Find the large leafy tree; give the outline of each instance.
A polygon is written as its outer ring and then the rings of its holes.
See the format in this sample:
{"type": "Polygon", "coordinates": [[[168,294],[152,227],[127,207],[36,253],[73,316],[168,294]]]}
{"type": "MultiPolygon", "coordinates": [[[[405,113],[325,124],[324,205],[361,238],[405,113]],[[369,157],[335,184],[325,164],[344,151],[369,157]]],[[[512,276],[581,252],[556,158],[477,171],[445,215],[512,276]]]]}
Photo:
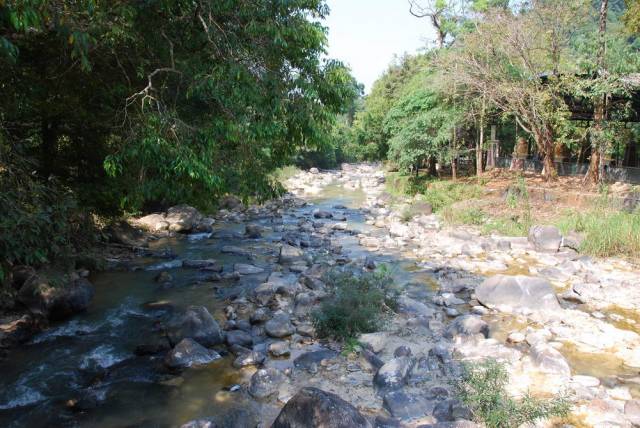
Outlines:
{"type": "Polygon", "coordinates": [[[147,203],[174,203],[180,201],[206,205],[218,195],[231,190],[247,196],[265,195],[274,190],[267,173],[290,160],[299,149],[324,143],[336,115],[358,93],[346,68],[339,62],[324,59],[327,32],[321,21],[329,11],[323,0],[260,1],[224,0],[154,0],[142,2],[115,1],[27,0],[0,4],[0,41],[5,55],[0,80],[0,97],[8,101],[0,106],[2,125],[8,144],[40,159],[38,168],[43,177],[53,174],[67,180],[87,202],[105,208],[138,209],[147,203]]]}

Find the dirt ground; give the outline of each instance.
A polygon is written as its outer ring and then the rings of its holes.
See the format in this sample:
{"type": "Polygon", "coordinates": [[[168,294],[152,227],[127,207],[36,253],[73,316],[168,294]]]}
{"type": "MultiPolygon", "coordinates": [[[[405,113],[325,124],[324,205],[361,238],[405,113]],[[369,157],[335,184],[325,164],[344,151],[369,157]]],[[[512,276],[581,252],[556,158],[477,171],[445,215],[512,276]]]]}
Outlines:
{"type": "Polygon", "coordinates": [[[479,184],[483,186],[485,193],[481,200],[468,201],[467,204],[480,208],[491,217],[508,217],[522,214],[525,202],[520,195],[519,177],[523,178],[526,186],[532,218],[536,221],[551,222],[570,210],[588,209],[596,203],[603,201],[605,195],[609,197],[607,203],[612,205],[623,202],[634,189],[632,185],[625,183],[614,183],[607,186],[606,194],[601,193],[598,187],[590,183],[584,183],[583,177],[559,177],[552,181],[547,181],[542,175],[529,172],[524,173],[500,169],[495,169],[483,174],[480,178],[474,177],[466,177],[460,180],[472,184],[479,184]],[[517,196],[515,204],[510,206],[507,201],[510,190],[517,196]]]}

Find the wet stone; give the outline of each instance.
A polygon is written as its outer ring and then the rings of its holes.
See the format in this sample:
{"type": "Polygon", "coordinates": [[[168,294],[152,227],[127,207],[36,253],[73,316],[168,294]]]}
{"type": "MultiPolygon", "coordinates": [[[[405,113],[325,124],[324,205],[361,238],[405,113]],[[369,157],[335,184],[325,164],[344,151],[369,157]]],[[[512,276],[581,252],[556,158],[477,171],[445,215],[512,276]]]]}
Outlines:
{"type": "Polygon", "coordinates": [[[264,399],[277,393],[280,386],[285,380],[284,375],[279,370],[272,368],[265,369],[261,369],[254,373],[251,379],[249,389],[249,394],[255,398],[264,399]]]}
{"type": "Polygon", "coordinates": [[[410,394],[402,390],[386,393],[383,400],[384,408],[395,418],[405,421],[420,418],[432,414],[435,406],[435,402],[427,400],[424,396],[416,394],[410,394]]]}
{"type": "Polygon", "coordinates": [[[329,350],[323,350],[319,351],[314,351],[305,353],[301,355],[294,360],[294,366],[299,369],[309,370],[318,365],[324,360],[331,360],[337,356],[337,352],[329,350]]]}

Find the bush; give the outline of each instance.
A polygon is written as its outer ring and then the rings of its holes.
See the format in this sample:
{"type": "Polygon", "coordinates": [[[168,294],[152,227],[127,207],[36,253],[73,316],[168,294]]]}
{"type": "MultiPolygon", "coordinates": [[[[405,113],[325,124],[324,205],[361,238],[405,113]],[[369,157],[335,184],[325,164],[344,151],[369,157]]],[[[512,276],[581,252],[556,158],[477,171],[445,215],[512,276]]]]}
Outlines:
{"type": "Polygon", "coordinates": [[[331,271],[327,276],[325,281],[332,286],[333,290],[332,296],[323,302],[319,310],[313,313],[313,323],[320,337],[330,337],[347,341],[362,333],[368,333],[378,331],[385,323],[397,304],[398,291],[392,286],[392,278],[384,267],[374,272],[331,271]]]}
{"type": "Polygon", "coordinates": [[[524,424],[554,417],[563,417],[568,415],[570,407],[568,400],[562,396],[556,396],[547,400],[539,399],[527,394],[521,400],[516,400],[510,396],[506,390],[508,382],[508,374],[503,364],[491,359],[472,364],[464,364],[462,376],[454,383],[455,389],[463,403],[468,406],[477,422],[484,423],[487,428],[516,428],[524,424]]]}

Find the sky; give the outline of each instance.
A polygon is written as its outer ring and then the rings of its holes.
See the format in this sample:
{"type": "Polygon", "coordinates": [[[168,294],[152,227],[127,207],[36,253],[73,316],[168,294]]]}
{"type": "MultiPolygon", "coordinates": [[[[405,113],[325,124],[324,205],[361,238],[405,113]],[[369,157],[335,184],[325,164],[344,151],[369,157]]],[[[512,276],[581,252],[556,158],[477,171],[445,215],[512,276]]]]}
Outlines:
{"type": "Polygon", "coordinates": [[[433,44],[434,34],[427,19],[419,19],[409,13],[407,0],[326,0],[332,12],[324,24],[329,27],[329,57],[341,60],[348,64],[357,80],[365,85],[365,92],[369,92],[373,83],[387,68],[395,54],[414,53],[429,44],[433,44]]]}

